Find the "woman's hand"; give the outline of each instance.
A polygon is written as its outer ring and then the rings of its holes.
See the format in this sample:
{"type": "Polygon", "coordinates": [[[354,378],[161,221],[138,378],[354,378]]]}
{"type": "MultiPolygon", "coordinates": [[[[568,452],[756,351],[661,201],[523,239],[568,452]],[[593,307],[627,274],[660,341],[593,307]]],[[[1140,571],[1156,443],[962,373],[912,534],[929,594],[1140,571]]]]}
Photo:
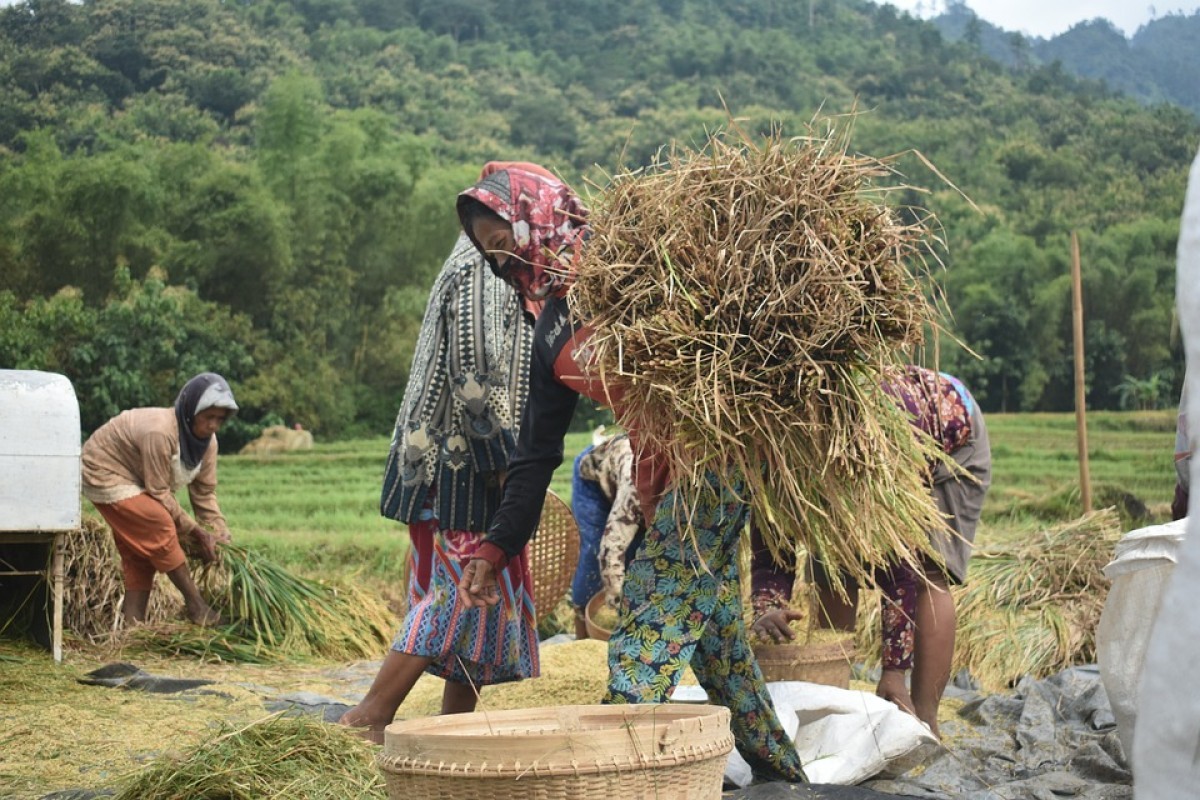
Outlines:
{"type": "Polygon", "coordinates": [[[196,544],[196,555],[205,563],[212,564],[217,562],[219,557],[217,550],[217,540],[215,536],[201,529],[196,529],[193,533],[193,537],[196,544]]]}
{"type": "Polygon", "coordinates": [[[499,589],[495,573],[490,562],[481,558],[470,559],[464,570],[462,576],[457,586],[460,604],[468,608],[495,606],[499,601],[499,589]]]}
{"type": "Polygon", "coordinates": [[[781,644],[795,639],[796,635],[789,625],[790,622],[804,618],[804,614],[796,609],[777,608],[766,612],[759,616],[750,628],[752,632],[781,644]]]}

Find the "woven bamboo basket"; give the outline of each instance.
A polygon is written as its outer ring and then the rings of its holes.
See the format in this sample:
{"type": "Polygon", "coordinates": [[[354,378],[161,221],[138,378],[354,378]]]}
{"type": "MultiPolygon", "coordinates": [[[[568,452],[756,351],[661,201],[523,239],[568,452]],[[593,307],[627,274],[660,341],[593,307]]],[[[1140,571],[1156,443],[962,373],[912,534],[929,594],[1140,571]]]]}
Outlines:
{"type": "MultiPolygon", "coordinates": [[[[578,559],[580,543],[578,528],[569,506],[552,491],[548,491],[539,526],[529,545],[529,564],[532,580],[536,618],[539,623],[553,612],[558,603],[569,591],[578,559]]],[[[405,593],[398,610],[401,617],[407,612],[408,598],[407,589],[412,571],[412,560],[407,558],[401,578],[405,593]]]]}
{"type": "Polygon", "coordinates": [[[855,651],[853,635],[829,642],[797,644],[753,644],[752,650],[766,681],[802,681],[844,688],[848,688],[855,651]]]}
{"type": "Polygon", "coordinates": [[[539,623],[553,612],[559,603],[568,594],[578,561],[580,545],[579,531],[570,507],[552,491],[548,490],[538,527],[528,546],[528,550],[536,616],[539,623]]]}
{"type": "Polygon", "coordinates": [[[567,706],[439,716],[396,722],[386,727],[384,749],[377,757],[391,800],[434,798],[441,800],[498,800],[520,796],[524,800],[717,800],[721,794],[726,759],[733,747],[728,708],[708,705],[656,704],[567,706]]]}
{"type": "Polygon", "coordinates": [[[590,638],[602,641],[608,641],[612,633],[611,629],[601,624],[597,620],[598,611],[605,606],[605,592],[601,590],[592,597],[584,608],[584,620],[587,633],[590,638]]]}

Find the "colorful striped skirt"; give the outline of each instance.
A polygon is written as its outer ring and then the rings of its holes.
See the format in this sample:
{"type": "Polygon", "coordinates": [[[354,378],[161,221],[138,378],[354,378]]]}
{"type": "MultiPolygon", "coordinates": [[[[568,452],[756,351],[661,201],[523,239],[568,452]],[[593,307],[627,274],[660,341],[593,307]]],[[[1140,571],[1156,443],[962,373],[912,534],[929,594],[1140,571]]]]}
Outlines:
{"type": "Polygon", "coordinates": [[[433,659],[425,671],[448,680],[480,686],[539,676],[538,639],[532,591],[532,581],[525,552],[511,559],[499,576],[500,603],[487,608],[464,608],[458,602],[457,585],[464,567],[483,541],[484,534],[464,531],[439,531],[437,519],[421,520],[408,526],[412,544],[410,551],[409,609],[392,647],[396,651],[433,659]]]}

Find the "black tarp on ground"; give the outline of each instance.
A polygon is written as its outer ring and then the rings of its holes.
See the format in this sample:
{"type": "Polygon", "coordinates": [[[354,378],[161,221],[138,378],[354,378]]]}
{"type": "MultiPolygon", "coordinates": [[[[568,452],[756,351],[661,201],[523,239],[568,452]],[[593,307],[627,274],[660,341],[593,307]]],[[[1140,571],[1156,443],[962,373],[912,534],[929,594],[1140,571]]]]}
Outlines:
{"type": "Polygon", "coordinates": [[[1097,667],[1078,667],[1040,681],[1025,678],[1011,694],[982,696],[969,700],[960,711],[959,718],[941,726],[948,749],[921,770],[894,780],[867,781],[864,785],[885,792],[909,796],[971,800],[1051,800],[1070,797],[1091,800],[1122,800],[1132,797],[1131,774],[1116,731],[1114,719],[1097,667]]]}

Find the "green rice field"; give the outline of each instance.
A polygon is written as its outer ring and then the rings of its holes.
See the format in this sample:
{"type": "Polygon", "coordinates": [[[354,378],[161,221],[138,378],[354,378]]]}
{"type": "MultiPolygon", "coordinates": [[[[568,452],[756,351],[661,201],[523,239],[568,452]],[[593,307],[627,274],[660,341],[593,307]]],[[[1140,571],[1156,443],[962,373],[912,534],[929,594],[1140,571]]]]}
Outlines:
{"type": "MultiPolygon", "coordinates": [[[[317,444],[313,450],[269,456],[221,456],[219,499],[238,542],[268,551],[280,561],[312,574],[361,574],[388,582],[401,572],[407,541],[404,527],[378,514],[379,489],[390,439],[382,437],[317,444]]],[[[993,486],[986,505],[978,543],[1000,541],[1046,523],[1079,515],[1079,475],[1074,414],[993,414],[987,418],[994,460],[993,486]]],[[[1089,416],[1089,450],[1094,506],[1133,501],[1145,506],[1148,522],[1165,519],[1174,484],[1173,454],[1174,412],[1095,413],[1089,416]]],[[[557,472],[551,489],[565,498],[569,497],[572,458],[590,441],[590,433],[575,433],[567,438],[564,463],[557,472]]]]}

